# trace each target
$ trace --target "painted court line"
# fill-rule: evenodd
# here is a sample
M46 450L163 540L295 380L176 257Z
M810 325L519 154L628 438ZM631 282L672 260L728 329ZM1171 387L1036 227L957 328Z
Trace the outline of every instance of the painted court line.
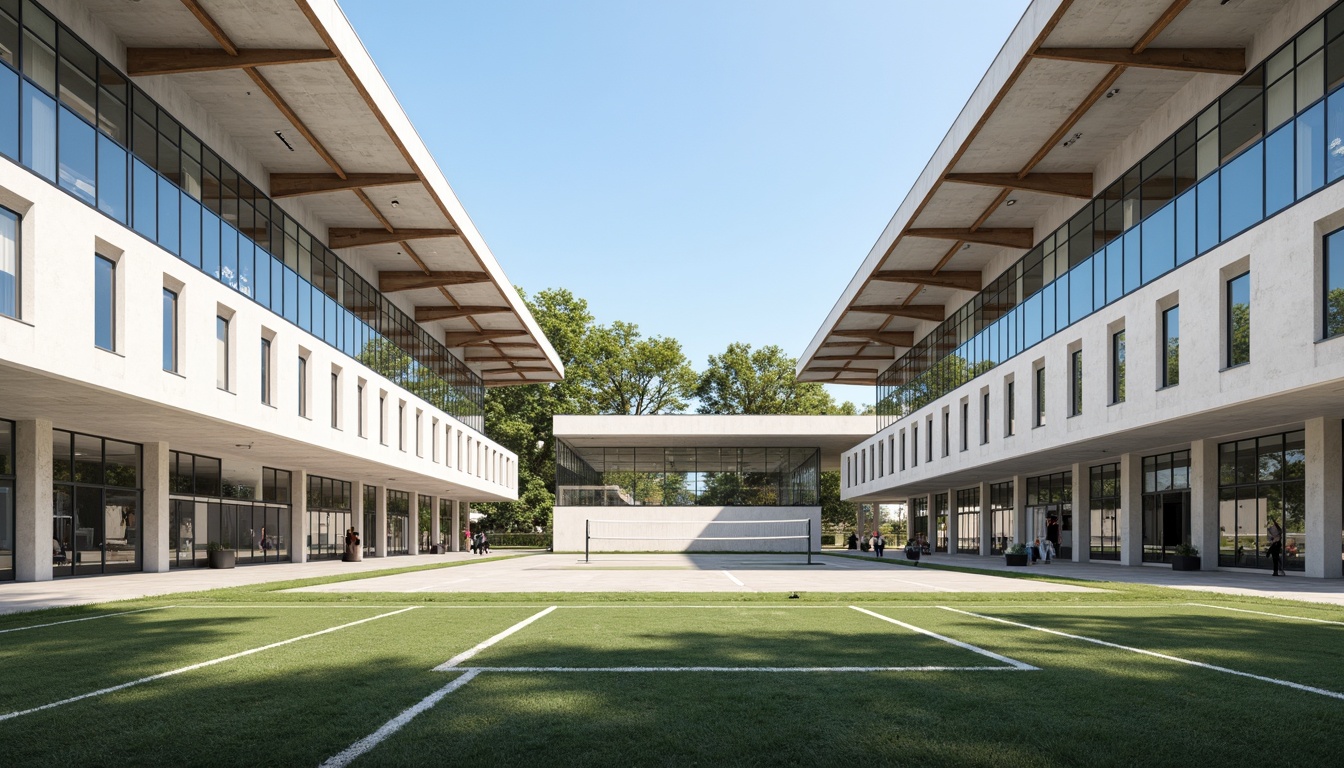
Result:
M448 671L452 670L465 661L473 657L480 652L526 627L537 620L556 610L558 606L551 606L520 622L436 667L432 671Z
M458 668L481 672L504 673L686 673L693 672L736 673L846 673L891 672L958 671L1021 671L1037 669L1033 667L979 666L925 666L866 667L715 667L711 666L677 667L489 667Z
M729 579L738 586L745 587L746 585L728 571L726 570L721 572Z
M1203 607L1215 609L1282 618L1333 625L1344 626L1344 622L1275 613L1228 607L1209 604L1195 603L1188 603L1185 605Z
M0 630L0 634L22 631L92 620L159 610L164 610L177 606L163 606L157 607L134 610L59 621L36 625L12 628Z
M1040 669L1033 666L964 642L947 637L919 627L852 605L849 608L881 620L939 640L1010 665L1017 669L1034 671Z
M311 633L180 668L156 674L139 679L32 708L0 715L0 721L6 720L99 696L169 677L215 665L286 645L391 616L415 610L417 605L395 611L359 620Z
M446 696L469 682L481 672L477 669L469 669L463 674L387 722L377 730L321 764L320 768L343 768L397 732L419 714L433 707Z
M1026 624L1005 619L961 610L945 606L938 606L948 611L1004 624L1046 633L1148 656L1233 675L1257 680L1338 699L1344 700L1344 693L1337 692L1280 679L1268 677L1143 649L1118 644L1098 639Z

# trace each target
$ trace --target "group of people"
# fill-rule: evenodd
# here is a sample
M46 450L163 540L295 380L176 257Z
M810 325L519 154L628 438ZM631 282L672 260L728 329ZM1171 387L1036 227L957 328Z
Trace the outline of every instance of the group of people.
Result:
M1030 557L1028 561L1032 564L1043 562L1048 565L1058 554L1060 542L1060 526L1058 517L1054 515L1049 515L1046 521L1044 542L1038 537L1027 547Z
M353 527L349 527L346 532L344 543L344 552L342 560L348 562L357 562L362 560L362 544L359 534Z
M490 554L490 546L487 534L483 531L477 533L473 535L470 530L464 530L464 537L467 541L471 552L478 555L485 555Z
M848 550L872 551L876 557L883 558L886 547L885 535L879 530L861 538L852 531L847 540L847 546ZM922 533L908 540L905 548L923 554L930 554L930 546L926 535Z

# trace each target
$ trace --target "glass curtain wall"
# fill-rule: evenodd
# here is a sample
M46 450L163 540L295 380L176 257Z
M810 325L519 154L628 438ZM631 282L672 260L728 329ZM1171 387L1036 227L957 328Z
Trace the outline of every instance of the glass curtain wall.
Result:
M1090 495L1089 503L1090 517L1090 559L1120 561L1120 539L1118 519L1121 507L1120 463L1092 466L1089 471Z
M361 542L365 557L374 557L376 552L377 513L376 509L377 499L377 488L366 484L363 488L364 500L363 530L361 532Z
M1283 530L1283 566L1285 570L1305 570L1305 478L1306 464L1304 432L1300 430L1221 444L1219 451L1219 521L1220 531L1219 564L1223 566L1269 569L1272 562L1267 554L1267 529L1271 520L1278 522Z
M351 487L352 483L313 475L308 478L307 498L308 502L308 532L307 536L308 556L310 560L327 559L338 559L343 555L347 530L353 526Z
M958 529L957 552L961 554L979 554L980 542L980 493L978 487L957 490L957 515Z
M407 492L387 490L387 556L409 554L411 524L410 511L410 494Z
M0 581L12 580L16 577L14 560L16 524L15 507L15 426L13 422L0 420Z
M439 517L439 528L440 534L438 538L434 543L438 544L442 549L441 551L450 551L452 542L452 501L447 499L440 499L439 506L437 513Z
M135 571L141 570L141 447L135 444L61 430L52 430L53 490L53 573L57 577Z
M1014 489L1012 481L990 484L990 504L991 526L990 554L1003 554L1015 537Z
M1190 454L1187 450L1143 458L1142 536L1143 540L1143 562L1169 562L1175 547L1190 542L1190 483L1189 478Z
M948 538L947 534L948 528L949 498L947 493L933 495L933 514L936 537L934 538L933 545L935 552L948 552Z
M1344 9L1338 3L1241 79L1203 112L1180 128L923 339L878 377L877 404L879 430L1019 353L1344 177L1344 154L1333 151L1344 139L1344 53Z
M260 489L242 483L226 482L222 480L222 462L218 458L173 451L170 455L170 523L169 532L170 564L173 568L206 566L209 543L216 543L234 551L238 564L290 561L290 539L289 472L267 468L263 470L263 481Z
M0 0L0 152L221 282L478 430L483 429L484 385L480 377L276 204L36 3ZM0 311L13 316L13 271L0 245Z
M634 448L600 447L577 450L562 441L557 444L557 482L560 506L812 506L820 505L820 455L816 448Z
M431 518L434 513L432 506L432 497L422 494L417 496L418 538L417 552L428 553L432 544L431 537Z
M1072 470L1027 479L1027 511L1028 543L1037 538L1045 540L1049 516L1057 517L1060 527L1060 539L1058 557L1066 559L1072 558Z
M918 540L923 535L926 539L930 537L929 499L927 496L911 498L909 506L909 513L910 523L909 538Z
M0 315L18 318L18 280L18 262L20 251L19 228L19 215L0 206Z

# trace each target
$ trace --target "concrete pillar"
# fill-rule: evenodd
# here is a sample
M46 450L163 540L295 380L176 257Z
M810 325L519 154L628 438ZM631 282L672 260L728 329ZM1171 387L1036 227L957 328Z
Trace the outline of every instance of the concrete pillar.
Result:
M1344 493L1344 462L1342 440L1342 422L1337 418L1318 418L1306 421L1304 434L1306 461L1305 492L1306 576L1314 578L1340 578L1343 572L1341 557L1341 532L1344 527L1344 516L1341 511L1341 498Z
M1213 440L1193 440L1190 446L1190 477L1191 499L1190 516L1191 544L1199 549L1202 569L1213 570L1218 567L1219 543L1219 518L1218 443Z
M861 540L865 526L865 519L866 505L861 502L856 505L857 512L856 515L856 524L855 533Z
M53 576L52 542L54 538L53 505L52 423L46 419L19 420L16 425L15 554L16 579L23 582L52 580Z
M421 494L410 492L409 497L408 542L408 554L413 556L419 554L420 518L420 508Z
M979 485L980 504L979 545L979 555L984 556L990 555L990 546L992 534L992 519L989 502L990 498L990 484L982 481Z
M307 493L308 489L308 473L304 470L292 471L291 490L291 561L297 563L306 563L308 559L308 541L310 537Z
M375 492L375 530L373 534L375 538L374 557L387 557L388 532L387 519L387 486L377 486Z
M1030 520L1027 510L1027 480L1025 476L1017 475L1013 479L1014 541L1029 545L1038 534L1032 527L1033 521Z
M165 441L142 444L142 463L144 475L142 479L142 494L141 529L143 552L143 571L158 573L168 572L170 568L169 533L171 522L169 494L169 446Z
M1072 540L1070 545L1072 549L1072 561L1077 562L1090 562L1091 525L1090 504L1090 476L1089 467L1084 464L1074 464L1071 469L1072 481L1071 497L1072 501ZM1061 545L1063 542L1064 533L1061 529Z
M1120 540L1120 561L1122 565L1135 566L1142 564L1142 491L1143 487L1142 466L1142 458L1139 454L1127 453L1120 457L1120 478L1121 494L1118 525Z
M441 524L440 520L441 512L441 499L437 496L431 496L431 503L430 537L431 551L438 551L433 548L438 546L441 542Z
M463 537L463 533L461 523L462 518L461 509L463 502L457 501L451 501L452 510L451 531L451 551L456 552L462 551Z
M956 554L959 529L957 517L957 495L955 489L948 489L947 546L948 554Z

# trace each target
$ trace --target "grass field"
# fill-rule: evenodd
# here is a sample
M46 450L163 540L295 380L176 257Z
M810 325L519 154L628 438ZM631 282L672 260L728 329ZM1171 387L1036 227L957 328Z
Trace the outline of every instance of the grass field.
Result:
M1243 765L1344 765L1344 610L1322 605L1221 596L1105 582L1106 593L858 595L674 594L469 595L422 593L285 593L318 579L0 617L0 765L412 765L457 762L473 765Z

